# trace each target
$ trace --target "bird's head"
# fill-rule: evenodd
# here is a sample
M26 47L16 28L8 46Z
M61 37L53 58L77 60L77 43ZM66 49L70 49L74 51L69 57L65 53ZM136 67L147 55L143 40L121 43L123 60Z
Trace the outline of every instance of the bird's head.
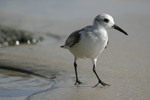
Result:
M126 35L128 35L125 31L115 24L114 19L112 18L113 17L107 14L101 14L97 16L96 16L94 20L93 24L99 27L110 28L116 29L117 30L125 34Z

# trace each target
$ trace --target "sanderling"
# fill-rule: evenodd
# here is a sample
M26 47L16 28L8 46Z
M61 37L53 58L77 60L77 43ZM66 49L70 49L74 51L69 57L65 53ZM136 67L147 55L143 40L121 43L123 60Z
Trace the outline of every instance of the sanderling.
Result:
M61 46L61 47L69 50L74 56L74 64L76 79L75 85L77 84L81 84L81 83L78 78L77 69L77 65L76 60L79 58L90 58L92 60L93 66L93 71L95 74L98 80L98 83L94 86L96 87L100 82L102 86L109 85L109 84L104 83L99 77L96 71L96 65L97 59L101 52L107 47L108 43L108 35L106 29L111 28L115 29L125 34L126 35L128 35L125 31L115 24L114 20L111 15L105 14L98 14L100 15L96 16L93 22L93 25L87 26L79 30L75 31L72 33L70 35L67 39L65 43L65 45Z

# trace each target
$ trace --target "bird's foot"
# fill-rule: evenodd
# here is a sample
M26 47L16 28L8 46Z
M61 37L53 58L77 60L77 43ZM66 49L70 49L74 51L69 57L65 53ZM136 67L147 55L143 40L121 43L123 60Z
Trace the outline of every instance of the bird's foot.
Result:
M98 86L100 84L104 86L110 86L110 84L107 84L101 81L97 83L94 87L94 88Z
M78 80L77 79L74 85L81 84L83 83Z

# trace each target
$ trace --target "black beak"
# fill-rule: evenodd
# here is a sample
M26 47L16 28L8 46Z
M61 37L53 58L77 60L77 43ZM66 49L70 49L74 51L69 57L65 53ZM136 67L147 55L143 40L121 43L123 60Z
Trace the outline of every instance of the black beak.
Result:
M125 31L115 24L114 24L113 28L125 34L126 35L128 35Z

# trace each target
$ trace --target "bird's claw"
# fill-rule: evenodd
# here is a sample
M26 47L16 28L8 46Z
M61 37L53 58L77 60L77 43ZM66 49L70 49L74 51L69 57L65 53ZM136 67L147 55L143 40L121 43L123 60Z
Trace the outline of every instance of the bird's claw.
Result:
M97 83L93 88L97 87L100 83L102 86L110 86L110 84L107 84L101 81Z
M81 82L78 80L77 80L74 85L81 84L83 83Z

